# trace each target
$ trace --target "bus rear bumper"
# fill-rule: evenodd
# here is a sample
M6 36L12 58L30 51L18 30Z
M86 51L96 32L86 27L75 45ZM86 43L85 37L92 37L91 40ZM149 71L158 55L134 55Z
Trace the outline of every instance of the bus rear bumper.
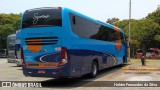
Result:
M36 77L44 77L59 78L64 78L69 76L66 72L65 74L64 67L59 67L54 69L52 68L47 69L49 68L45 69L43 69L37 68L39 69L35 68L31 68L25 67L23 65L22 69L23 67L23 73L25 76Z
M15 63L16 59L9 58L7 59L9 63Z

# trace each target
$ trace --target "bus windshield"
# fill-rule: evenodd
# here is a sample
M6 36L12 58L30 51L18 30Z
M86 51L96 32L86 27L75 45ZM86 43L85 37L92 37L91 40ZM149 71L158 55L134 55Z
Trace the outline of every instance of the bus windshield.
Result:
M28 10L24 13L22 23L22 29L25 28L35 27L39 27L54 26L62 26L62 22L61 9L45 8L43 9L42 7L42 9Z

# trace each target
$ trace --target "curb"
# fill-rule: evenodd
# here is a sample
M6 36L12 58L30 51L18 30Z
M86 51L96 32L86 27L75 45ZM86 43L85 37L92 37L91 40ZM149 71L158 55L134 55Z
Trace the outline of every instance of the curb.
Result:
M160 68L121 68L121 70L140 70L153 71L160 71Z

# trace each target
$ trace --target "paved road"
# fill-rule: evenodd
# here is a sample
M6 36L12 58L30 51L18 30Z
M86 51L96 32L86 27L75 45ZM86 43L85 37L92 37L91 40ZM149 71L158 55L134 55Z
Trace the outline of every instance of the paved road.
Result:
M105 87L105 85L103 84L109 83L105 81L160 81L160 72L158 71L135 71L121 70L121 68L120 66L100 71L98 77L94 79L90 79L87 77L78 78L74 79L58 79L60 80L49 78L40 78L30 77L26 77L22 74L22 70L21 67L17 67L16 64L12 63L7 63L7 60L2 58L0 58L0 81L35 81L41 83L45 86L47 86L48 87L38 88L0 88L0 90L6 90L4 89L14 90L18 90L16 89L22 90L20 89L27 90L33 90L39 89L43 90L58 89L64 89L83 90L99 90L97 89L104 90L119 90L123 89L130 90L137 90L142 89L147 90L145 89L154 90L159 90L160 88L160 87L122 87ZM103 86L101 87L97 87L99 84Z

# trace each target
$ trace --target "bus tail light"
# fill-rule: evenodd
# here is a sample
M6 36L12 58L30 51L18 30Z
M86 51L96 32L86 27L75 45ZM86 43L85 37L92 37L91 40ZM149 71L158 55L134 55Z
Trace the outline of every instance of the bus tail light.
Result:
M67 50L66 48L62 47L61 48L61 54L60 61L58 65L59 66L60 66L64 65L68 63Z
M26 64L24 60L24 57L23 48L21 48L21 56L22 62L22 66L26 66Z

